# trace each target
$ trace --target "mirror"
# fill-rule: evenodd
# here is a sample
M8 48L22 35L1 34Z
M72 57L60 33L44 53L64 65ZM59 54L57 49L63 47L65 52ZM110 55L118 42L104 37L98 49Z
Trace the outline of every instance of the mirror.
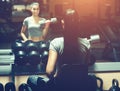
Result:
M94 40L98 40L94 42L93 40L91 43L91 50L93 54L94 54L97 60L96 62L119 62L120 58L119 53L119 42L120 28L119 23L120 25L120 7L119 0L90 0L92 1L84 0L69 0L69 2L66 0L58 2L58 0L37 0L41 5L41 11L40 15L48 19L54 17L60 17L64 11L66 9L70 7L75 8L79 14L80 18L80 25L81 29L80 33L80 37ZM11 55L8 58L11 56L13 57L11 53L9 54L9 49L11 48L11 44L17 39L21 39L20 32L22 24L24 18L31 15L31 12L29 11L30 7L29 4L34 0L1 0L0 3L1 6L2 4L2 7L0 7L0 13L1 11L0 18L0 50L2 51L0 54L0 62L1 60L1 56L3 59L3 56L7 55ZM53 38L57 36L61 36L62 32L61 26L58 26L57 24L55 25L51 25L51 28L50 35L48 35L48 39L52 40ZM6 54L6 51L8 51L8 53Z

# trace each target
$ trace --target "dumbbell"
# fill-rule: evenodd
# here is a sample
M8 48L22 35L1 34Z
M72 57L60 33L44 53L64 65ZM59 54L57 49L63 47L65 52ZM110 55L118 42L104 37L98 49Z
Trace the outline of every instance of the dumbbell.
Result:
M22 83L19 87L18 90L21 91L32 91L31 87L27 84L26 83Z
M96 77L97 81L99 81L100 85L98 86L97 87L97 91L103 91L103 81L100 77Z
M93 35L92 36L91 34L90 39L88 39L91 43L95 43L100 42L100 36L97 34Z
M52 19L41 22L43 24L48 23L46 22L54 23L58 21L57 18L50 18Z
M110 91L120 91L119 84L118 80L117 79L113 79L112 81L112 85L109 90Z
M27 84L31 87L32 91L45 91L47 89L46 82L44 79L45 78L40 77L36 75L31 75L33 76L29 76L27 80Z
M14 43L12 43L11 47L13 52L15 56L15 63L18 64L25 64L25 61L24 61L26 57L26 53L24 41L23 43L22 40L17 39Z
M38 45L34 42L31 40L29 40L25 42L25 49L28 54L29 52L34 50L38 50Z
M49 44L51 43L42 41L40 45L39 46L40 55L42 63L46 64L47 62L48 56Z
M13 82L9 82L5 84L5 91L16 91L16 88L14 83Z
M16 40L16 41L12 43L11 48L13 52L14 53L15 53L20 50L24 50L24 42L21 41L23 40L18 40L20 39Z
M50 49L49 48L49 43L47 43L43 41L41 41L39 45L39 50L41 54L43 51Z
M0 91L4 91L4 87L2 83L0 83Z
M30 51L27 55L27 60L28 60L30 64L35 65L39 64L41 60L40 57L40 55L38 51L32 50L34 51Z
M47 52L46 50L42 52L41 55L41 62L45 64L47 64L48 56L48 50Z
M97 88L97 80L95 75L88 75L88 83L87 81L88 85L87 85L89 90L92 91L98 91L96 90Z
M15 55L15 64L22 65L26 64L27 63L26 56L26 52L22 50L20 50L16 52Z
M25 42L26 54L27 61L31 64L34 64L35 65L39 63L40 61L40 54L38 44L37 42L34 42L30 40L29 40Z

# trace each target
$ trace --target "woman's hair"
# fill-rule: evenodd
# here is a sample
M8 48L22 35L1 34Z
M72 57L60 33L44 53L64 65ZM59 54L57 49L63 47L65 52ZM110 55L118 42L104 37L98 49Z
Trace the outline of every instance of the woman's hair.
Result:
M76 59L79 55L78 54L79 50L78 43L78 36L79 32L78 34L79 28L79 19L78 15L76 11L72 9L67 9L64 13L63 17L64 23L64 28L63 32L64 40L64 49L63 54L64 58L63 56L64 60L63 58L64 61L69 61L71 63L76 60Z
M63 19L64 19L64 34L63 32L64 38L64 48L63 53L62 57L63 55L63 61L64 59L63 63L78 64L78 63L81 64L89 64L89 62L88 62L90 58L90 53L87 47L81 43L79 42L78 41L80 28L79 27L79 19L80 21L78 14L75 10L71 9L69 9L65 11Z
M39 7L39 3L37 2L32 2L30 5L31 8L33 5L38 5Z
M73 34L74 32L75 35L79 33L77 33L79 26L79 16L77 12L73 9L67 9L64 13L63 17L64 23L65 28L64 26L65 30L64 34L65 32L68 36L67 32L72 32L69 34Z

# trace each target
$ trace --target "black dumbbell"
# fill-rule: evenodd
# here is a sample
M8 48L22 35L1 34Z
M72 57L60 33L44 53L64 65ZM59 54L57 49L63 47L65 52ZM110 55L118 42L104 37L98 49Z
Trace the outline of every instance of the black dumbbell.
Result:
M31 86L32 91L41 91L39 90L44 91L45 91L46 87L46 81L45 83L44 78L42 78L36 75L32 75L34 76L29 76L29 78L27 80L27 84L29 84L30 88Z
M88 82L86 83L87 85L89 90L92 91L96 91L97 87L97 83L96 76L94 75L88 75ZM87 83L88 83L89 84L87 84Z
M18 90L21 91L32 91L31 87L27 84L26 83L22 83L19 87Z
M94 75L88 75L88 89L91 91L103 91L103 80L101 78ZM98 82L100 83L98 87L97 81Z
M48 56L48 50L47 52L46 50L42 52L41 55L41 59L42 63L47 64Z
M103 82L102 78L98 77L96 77L97 81L101 84L98 86L97 84L97 90L95 91L103 91Z
M109 90L110 91L120 91L119 84L118 80L117 79L113 79L112 81L112 85Z
M11 48L13 52L14 53L15 53L20 50L24 50L24 42L21 41L23 40L16 40L15 42L11 44Z
M5 84L5 91L16 91L16 88L14 83L13 82L9 82Z
M49 49L49 44L43 41L42 41L39 46L39 50L41 54L42 52Z
M20 50L16 52L15 55L15 64L22 65L26 64L27 63L26 58L26 52L22 50Z
M0 83L0 91L4 91L4 87L2 83Z
M29 52L34 50L37 51L38 49L38 45L34 42L30 40L29 40L25 42L25 48L27 53L29 53Z
M37 51L34 50L30 51L27 55L27 60L28 60L30 64L34 65L39 64L41 60L40 57L40 53L36 50Z

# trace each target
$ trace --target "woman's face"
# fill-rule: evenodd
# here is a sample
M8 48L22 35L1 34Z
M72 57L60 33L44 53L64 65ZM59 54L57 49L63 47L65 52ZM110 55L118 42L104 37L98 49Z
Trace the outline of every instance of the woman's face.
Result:
M32 15L37 16L39 15L40 9L39 5L33 5L31 9Z

